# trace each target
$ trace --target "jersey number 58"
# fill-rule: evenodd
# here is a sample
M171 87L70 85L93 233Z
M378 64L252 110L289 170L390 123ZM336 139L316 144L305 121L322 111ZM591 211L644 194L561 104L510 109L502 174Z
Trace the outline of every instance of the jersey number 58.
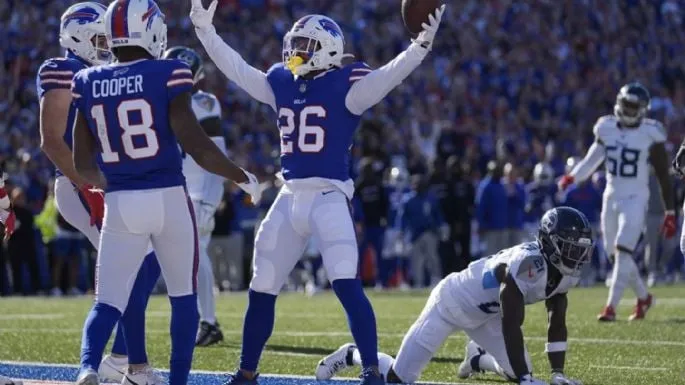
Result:
M297 146L302 153L316 153L321 151L324 147L325 131L321 126L307 124L308 117L313 116L320 118L326 118L327 114L325 109L321 106L306 106L298 115L292 109L283 107L279 109L278 117L281 136L281 155L292 153L294 152L295 139L292 136L297 126L298 132L296 142Z

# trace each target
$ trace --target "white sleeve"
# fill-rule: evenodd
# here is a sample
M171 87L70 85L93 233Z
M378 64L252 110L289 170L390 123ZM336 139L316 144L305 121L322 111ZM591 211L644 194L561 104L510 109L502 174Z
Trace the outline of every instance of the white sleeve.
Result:
M275 95L268 81L265 73L247 64L243 58L217 35L214 26L201 29L197 28L195 30L198 37L211 59L228 79L234 82L254 98L259 101L269 105L275 110Z
M596 141L591 146L585 156L572 170L569 175L573 177L577 182L582 182L588 179L605 158L605 147Z
M371 72L353 84L348 93L345 100L347 109L355 115L359 115L379 102L393 89L401 83L422 61L429 51L414 42L408 48L392 60L383 66Z

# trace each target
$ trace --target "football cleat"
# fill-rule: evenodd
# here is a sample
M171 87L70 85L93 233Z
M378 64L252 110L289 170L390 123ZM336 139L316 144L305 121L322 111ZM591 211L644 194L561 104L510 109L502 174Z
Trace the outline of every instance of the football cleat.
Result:
M146 366L144 369L134 372L127 370L120 385L165 385L165 382L163 378L149 366Z
M469 340L465 348L465 354L464 359L458 368L457 377L461 379L465 379L478 372L476 369L474 369L473 361L478 359L482 355L486 353L483 349L474 342Z
M360 376L361 380L360 385L386 385L383 377L379 372L377 367L370 367L363 370Z
M204 347L212 345L217 343L223 341L224 337L217 322L213 325L205 321L201 321L197 336L195 345L199 347Z
M643 300L638 299L635 307L632 314L628 318L629 321L640 320L644 319L647 312L651 307L655 301L653 300L653 296L649 293L647 298Z
M613 307L609 305L608 305L603 308L601 312L598 316L598 321L603 322L612 322L616 320L616 316L615 311Z
M14 380L8 377L7 377L0 375L0 385L23 385L23 382L18 380Z
M238 370L236 373L229 375L228 381L222 385L259 385L257 380L259 375L257 373L252 380L245 377L242 371Z
M103 359L100 365L98 372L99 376L103 382L107 382L120 383L122 382L126 373L128 362L127 357L114 357L110 355L106 355Z
M77 378L76 385L99 385L99 379L98 374L95 370L91 369L84 369L86 370L81 370Z
M317 366L315 375L317 380L329 380L341 371L352 365L352 354L356 347L354 344L348 343L343 345L334 352L320 360Z

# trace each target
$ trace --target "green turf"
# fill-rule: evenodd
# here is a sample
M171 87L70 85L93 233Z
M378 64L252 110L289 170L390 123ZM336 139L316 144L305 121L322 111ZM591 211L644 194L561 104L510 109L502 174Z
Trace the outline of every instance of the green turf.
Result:
M653 289L657 302L646 321L635 323L624 322L631 310L627 298L619 309L620 321L613 324L598 324L594 317L605 301L607 288L577 289L570 294L568 321L570 344L566 368L567 374L583 380L585 384L656 385L685 385L685 286L673 286ZM82 322L91 304L91 298L65 299L0 298L0 360L35 361L54 363L74 363L78 361ZM276 328L263 357L260 369L263 373L312 375L317 361L340 345L351 340L342 309L333 295L327 293L308 298L300 294L283 294L278 302ZM390 354L396 354L403 335L423 307L428 292L398 293L379 293L371 291L370 295L377 314L380 349ZM244 294L222 295L218 300L218 316L227 339L220 346L196 349L194 369L227 371L235 368L239 354L242 319L246 303ZM160 367L167 367L170 346L168 334L169 306L165 297L156 297L150 302L147 325L149 357L152 363ZM524 331L537 374L548 379L549 367L543 349L546 332L546 315L542 304L528 307ZM449 339L422 375L423 380L456 382L455 370L463 355L464 336L460 333ZM476 384L490 381L501 383L496 377L486 376L466 381Z

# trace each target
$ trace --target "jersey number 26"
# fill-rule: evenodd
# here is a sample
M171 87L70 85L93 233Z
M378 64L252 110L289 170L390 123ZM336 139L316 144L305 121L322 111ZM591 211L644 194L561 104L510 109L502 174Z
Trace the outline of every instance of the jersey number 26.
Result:
M294 152L295 139L290 137L298 126L298 135L296 144L300 151L304 153L316 153L321 151L324 147L325 131L321 126L307 124L307 117L314 116L320 118L326 118L327 114L325 109L321 106L307 106L300 111L299 116L296 116L296 112L289 108L283 107L279 109L278 117L279 121L279 128L281 135L281 155L292 153ZM281 125L282 119L285 119L285 123Z
M155 130L152 128L153 124L153 118L151 106L145 99L134 99L121 102L117 108L117 119L122 130L121 139L124 152L130 159L137 159L148 158L156 155L159 149L159 142ZM106 163L114 163L120 160L119 153L112 150L108 134L107 122L105 112L104 105L98 104L91 108L91 115L96 122L98 135L102 149L102 160ZM144 136L145 140L145 145L136 147L133 141L134 136ZM140 118L138 122L132 124L131 119L131 115L138 115Z

